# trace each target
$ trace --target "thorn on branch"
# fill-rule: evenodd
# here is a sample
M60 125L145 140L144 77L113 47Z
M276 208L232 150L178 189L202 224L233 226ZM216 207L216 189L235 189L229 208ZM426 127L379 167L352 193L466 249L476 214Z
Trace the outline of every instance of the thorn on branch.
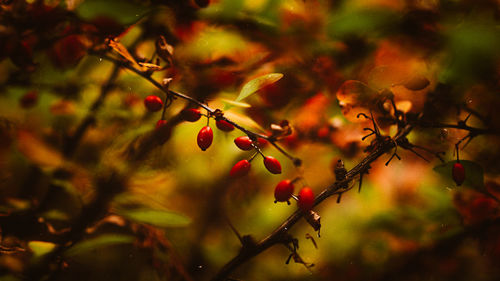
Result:
M318 249L318 248L317 244L312 236L308 233L306 233L305 237L306 239L310 239L316 249Z
M393 97L392 97L388 100L390 100L392 107L394 111L394 116L396 117L396 121L398 125L398 127L403 127L405 122L404 121L404 113L401 111L397 109L395 102Z
M397 147L398 147L397 143L393 140L394 141L394 145L395 145L394 151L390 158L389 159L385 164L385 166L388 166L392 159L395 157L399 160L401 160L401 158L397 153Z
M401 160L400 156L398 155L396 154L398 153L393 153L389 160L385 163L385 166L388 166L391 160L395 157L399 160Z
M341 159L339 159L334 169L334 173L336 178L336 182L340 182L344 180L346 178L347 172L344 163ZM337 189L343 189L347 188L348 184L346 183L342 183L337 186ZM338 195L337 200L337 204L340 203L342 193L341 191Z
M414 148L408 147L410 148L406 148L422 159L427 162L431 162L413 149Z
M365 170L361 171L360 174L359 185L358 189L358 193L362 192L361 191L362 183L364 174L369 174L369 169L372 167L368 164Z
M370 132L367 136L366 134L364 137L363 136L361 140L363 141L370 136L376 134L376 133L373 129L369 128L364 128L363 130L367 131L371 131L371 134Z
M356 117L359 118L362 116L363 117L367 119L369 119L371 118L364 113L359 113L359 115L358 113Z
M427 148L417 145L410 143L408 139L405 137L399 141L399 146L412 152L422 159L427 162L431 162L430 161L417 152L414 148L420 149L430 154L432 154L439 159L440 159L440 161L444 163L445 162L443 158L442 159L441 154L443 155L446 153L441 151L439 152L435 152Z
M245 244L243 238L234 226L227 216L225 216L225 218L232 231L233 231L243 246Z
M461 142L467 139L466 143L462 146L462 150L465 149L466 146L471 142L474 137L476 137L476 135L472 133L470 133L459 142Z

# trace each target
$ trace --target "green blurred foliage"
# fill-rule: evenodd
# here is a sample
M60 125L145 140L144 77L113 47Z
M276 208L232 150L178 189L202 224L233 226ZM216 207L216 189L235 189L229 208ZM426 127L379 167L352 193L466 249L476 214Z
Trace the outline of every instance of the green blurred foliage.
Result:
M467 125L498 129L500 46L498 2L492 1L423 1L217 0L201 10L194 0L144 1L18 1L1 4L0 45L0 223L2 253L0 261L2 280L17 280L51 259L52 280L206 280L238 253L241 244L231 227L258 240L269 234L296 210L296 204L274 204L273 189L280 180L300 177L295 192L307 184L318 194L335 181L332 165L341 157L349 170L362 160L372 137L362 142L363 129L372 123L356 116L357 111L377 114L376 102L390 89L399 109L413 117L423 112L431 122L454 124L468 116L460 109L465 105L486 116L486 123L472 115ZM304 219L288 232L300 241L298 252L303 260L316 265L309 269L295 261L285 264L290 251L278 244L237 269L232 276L239 280L496 280L500 273L498 227L464 238L464 233L498 217L498 155L498 136L478 136L461 153L467 176L464 187L456 187L451 178L452 161L442 164L427 153L428 163L407 150L398 150L403 160L384 165L390 155L382 155L364 178L360 194L353 190L343 195L339 205L331 197L315 209L321 216L321 238ZM237 148L232 141L243 132L217 130L213 118L208 123L214 130L214 144L203 153L196 144L197 133L206 123L205 116L195 123L181 122L180 111L193 105L177 97L164 112L171 133L145 157L136 157L148 141L163 134L154 128L162 113L146 112L142 99L149 95L166 96L142 77L123 68L97 109L91 109L100 96L114 67L100 51L119 59L123 57L103 43L114 36L140 62L157 63L154 44L161 34L173 48L173 66L150 74L153 79L173 78L170 88L224 110L224 115L246 128L268 134L283 120L289 120L294 132L278 141L288 152L303 160L303 166L297 169L289 159L269 144L260 146L263 154L278 158L284 174L274 176L265 169L260 154L253 160L250 174L238 180L228 177L233 164L252 155ZM436 151L446 151L446 160L453 159L454 144L465 135L459 130L424 129L410 133L410 141ZM89 53L71 67L59 67L50 55L55 41L76 33ZM71 156L65 152L65 146L90 111L92 121ZM362 102L353 91L337 92L348 79L366 88ZM23 106L21 99L32 89L39 95L35 105ZM405 86L414 78L424 77L428 83L420 90ZM394 134L396 127L379 120L381 132ZM26 44L33 50L20 54ZM75 243L62 243L67 236ZM58 258L49 257L59 249Z

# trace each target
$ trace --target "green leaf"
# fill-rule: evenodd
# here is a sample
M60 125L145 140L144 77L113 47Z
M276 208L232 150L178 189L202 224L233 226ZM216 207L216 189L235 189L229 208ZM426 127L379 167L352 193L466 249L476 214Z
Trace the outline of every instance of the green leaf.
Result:
M116 20L120 23L126 25L132 24L136 22L141 19L148 10L146 7L130 1L112 0L85 0L76 10L77 14L84 19L90 20L96 17L102 16L106 16L112 18Z
M481 191L485 190L484 183L483 168L477 163L472 161L466 160L460 160L460 163L464 166L465 172L465 180L462 186L466 187ZM456 161L449 161L449 162L436 166L432 169L436 172L441 175L445 182L449 188L457 188L456 184L452 178L452 169Z
M251 95L260 89L266 86L276 82L282 78L284 74L278 73L272 73L264 75L263 75L256 78L246 83L241 90L239 95L235 101L239 102L240 101Z
M66 251L65 256L75 256L84 254L94 250L98 248L114 245L125 244L129 244L133 242L135 238L129 235L115 234L105 234L100 236L83 241L75 245Z
M336 13L331 16L327 26L327 31L330 36L336 38L343 38L355 35L356 36L361 36L376 37L382 35L381 33L390 32L392 27L396 26L399 19L398 15L393 12L386 9L358 9L356 10L345 10L340 13Z
M476 79L483 79L487 77L493 77L500 55L498 51L500 48L500 30L493 22L467 22L460 24L455 28L450 28L443 38L447 39L447 62L440 76L440 80L450 84L477 83Z
M46 254L53 250L54 249L56 245L53 243L42 241L30 241L29 243L28 241L28 246L31 250L33 252L33 256L36 258Z
M126 218L139 223L143 223L148 224L159 227L183 227L187 225L192 221L187 217L181 214L170 211L164 210L159 210L147 209L143 208L143 209L122 210L118 213Z

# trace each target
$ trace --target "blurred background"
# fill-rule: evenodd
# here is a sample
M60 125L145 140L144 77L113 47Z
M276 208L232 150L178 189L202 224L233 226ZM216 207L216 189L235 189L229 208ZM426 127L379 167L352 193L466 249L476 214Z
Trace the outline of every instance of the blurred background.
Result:
M235 280L499 280L500 226L498 222L500 187L499 143L500 69L500 3L495 0L341 0L151 0L147 1L89 0L6 1L0 3L0 272L5 280L208 280L239 251L242 245L230 226L258 241L269 234L297 209L297 204L274 203L274 188L280 180L300 178L295 184L295 194L305 185L318 194L335 181L334 166L341 158L349 171L367 155L373 137L361 140L373 123L356 115L373 111L382 134L393 136L398 129L375 106L385 92L392 92L397 109L413 118L425 116L426 124L457 124L467 118L467 126L485 129L460 145L459 155L465 162L467 180L458 188L452 179L451 168L457 157L454 145L470 132L456 128L416 127L407 138L430 151L417 150L427 161L408 150L397 150L402 159L385 164L392 154L381 155L364 178L360 193L357 186L343 195L339 203L332 197L313 209L321 216L321 236L303 219L288 232L299 241L298 253L305 263L287 262L291 251L282 245L274 246L236 269L230 276ZM293 132L277 141L288 153L303 160L299 168L269 143L260 143L263 155L276 157L282 165L282 175L268 173L259 154L254 159L248 176L230 179L229 172L237 161L250 158L254 152L238 150L233 141L244 132L218 130L213 119L208 122L214 131L213 144L204 152L197 145L197 132L208 123L206 116L195 122L184 122L179 112L196 105L175 97L163 112L148 112L142 100L149 95L167 98L146 79L173 79L168 87L224 111L224 116L253 132L270 135L272 125L287 119ZM243 85L272 73L284 74L281 79L261 84L247 97L241 98ZM151 76L142 76L112 62L109 58L145 69ZM160 35L170 48L166 55L157 53ZM162 118L169 124L158 130L154 125ZM444 164L432 153L444 151ZM120 43L110 48L110 37ZM390 114L389 103L380 104Z

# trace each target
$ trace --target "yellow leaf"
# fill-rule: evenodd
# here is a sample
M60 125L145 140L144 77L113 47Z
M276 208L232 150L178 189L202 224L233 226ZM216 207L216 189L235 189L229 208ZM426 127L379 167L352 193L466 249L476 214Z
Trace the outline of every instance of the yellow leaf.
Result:
M18 131L18 148L21 153L27 158L31 161L43 167L54 168L63 165L63 157L56 151L48 146L29 132L25 131Z
M265 129L260 126L259 124L249 117L248 116L239 114L234 112L226 112L225 111L224 116L233 121L241 125L246 128L252 128L257 129L265 133Z
M140 65L143 67L153 70L160 70L163 68L160 66L155 64L149 63L145 63L139 62L139 66Z
M223 103L227 104L226 105L225 109L227 109L233 106L244 108L248 108L252 106L251 105L247 103L234 101L232 100L222 98L220 99Z
M131 54L128 51L125 46L123 46L120 42L113 40L109 40L108 43L108 45L112 48L127 60L132 63L142 71L144 70L142 66L138 64Z
M34 256L39 257L43 255L48 253L54 249L56 245L54 243L42 241L31 241L27 243L29 244L28 245L32 252L33 252Z

